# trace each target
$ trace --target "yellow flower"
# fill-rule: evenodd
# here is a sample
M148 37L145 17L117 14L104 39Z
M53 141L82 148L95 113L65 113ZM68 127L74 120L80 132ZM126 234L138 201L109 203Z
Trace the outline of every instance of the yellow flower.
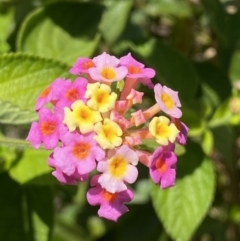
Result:
M151 121L149 125L149 130L151 134L155 137L157 142L162 145L168 145L169 141L173 143L175 140L179 132L179 131L176 126L172 123L169 126L169 119L164 116L159 116L161 117L154 117Z
M121 139L122 132L121 127L120 129L119 125L107 118L106 117L103 124L100 122L96 124L95 123L94 130L97 135L94 138L99 145L104 149L112 149L112 148L120 146L122 143L122 137Z
M94 128L94 124L102 120L102 118L99 112L94 110L93 110L87 106L86 106L82 100L76 100L71 106L72 111L67 107L64 108L64 118L63 123L67 125L69 130L70 131L74 131L78 126L79 128L81 133L85 134L91 132Z
M108 111L113 109L115 105L115 102L117 98L117 94L113 92L111 94L111 89L108 85L104 84L101 84L97 82L98 83L88 84L87 89L85 96L86 98L90 98L87 103L88 106L95 110L97 110L102 113L104 113Z

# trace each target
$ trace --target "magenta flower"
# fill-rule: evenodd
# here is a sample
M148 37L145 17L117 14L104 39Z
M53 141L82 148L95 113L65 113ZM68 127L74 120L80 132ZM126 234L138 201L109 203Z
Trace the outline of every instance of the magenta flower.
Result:
M94 160L101 161L105 156L105 151L100 148L94 140L94 133L84 134L80 134L77 132L70 133L66 133L62 138L64 146L55 148L53 155L55 161L54 166L69 176L73 174L77 169L77 173L81 175L87 174L96 168L96 161Z
M69 71L71 74L78 75L85 73L88 73L88 69L92 67L95 67L95 65L93 61L91 60L93 59L85 58L78 58L76 62L75 62L73 66Z
M56 178L61 184L66 185L77 185L78 183L78 181L84 182L85 181L88 179L88 174L82 175L81 175L75 171L72 175L68 176L68 175L64 173L60 170L55 167L55 161L53 157L53 154L51 154L48 159L48 165L55 169L52 173L52 175L56 177Z
M189 128L182 122L179 119L171 118L171 122L175 124L178 130L180 131L176 139L179 144L181 145L185 145L187 141L187 136Z
M61 94L61 99L58 101L57 106L62 108L66 107L70 107L72 103L78 100L82 100L85 104L86 101L85 94L88 82L87 79L86 79L82 77L77 77L73 83L69 83L68 86L66 86L65 90L64 88Z
M120 58L120 60L119 64L127 67L128 71L127 77L134 79L143 79L144 82L144 79L148 79L148 80L154 77L155 75L155 71L151 68L145 68L144 69L145 65L135 60L131 55L131 53L128 53L127 55Z
M177 158L173 151L174 151L174 146L175 145L171 144L169 146L165 147L161 147L157 148L153 154L150 159L150 175L155 184L159 184L162 189L170 187L174 185L175 184L176 174L175 165L177 161Z
M72 82L70 80L66 80L63 78L57 78L54 82L43 91L37 99L35 109L38 110L43 107L46 103L52 102L54 104L61 98L63 90Z
M103 188L102 188L98 182L98 180L99 176L94 176L91 181L91 186L93 186L87 193L87 199L90 205L94 206L99 205L100 205L100 207L98 211L98 215L105 218L110 220L117 221L120 216L128 211L128 208L123 204L126 202L130 202L133 198L134 197L133 192L129 189L127 189L123 191L115 193L114 194L107 191Z
M27 140L31 142L32 146L36 149L40 147L42 143L46 149L52 149L57 146L58 142L60 138L60 133L63 133L64 131L60 129L64 128L61 122L56 115L52 113L49 109L45 108L43 108L38 112L39 116L39 123L35 122L32 123L29 133L26 139Z
M123 66L118 67L119 61L119 59L104 52L103 54L93 58L93 61L96 67L89 68L89 73L91 78L96 81L103 82L112 82L122 80L126 76L127 72L127 68Z

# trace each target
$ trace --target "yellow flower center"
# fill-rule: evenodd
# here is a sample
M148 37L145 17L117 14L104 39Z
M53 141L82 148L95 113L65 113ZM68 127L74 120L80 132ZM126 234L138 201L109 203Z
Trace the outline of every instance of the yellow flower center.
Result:
M158 122L156 126L156 135L159 136L163 136L167 137L169 134L169 126L166 124L162 122Z
M81 160L85 159L89 154L90 150L90 144L83 142L79 143L76 143L73 147L72 152L75 157Z
M118 177L122 177L125 173L127 169L127 163L123 156L118 156L113 158L112 159L110 163L110 172L113 176Z
M165 105L168 109L172 109L174 106L174 102L170 95L169 95L165 93L161 95L161 99Z
M106 79L111 79L109 80L114 79L116 78L116 74L115 70L109 67L105 67L107 68L103 68L101 72L101 75Z

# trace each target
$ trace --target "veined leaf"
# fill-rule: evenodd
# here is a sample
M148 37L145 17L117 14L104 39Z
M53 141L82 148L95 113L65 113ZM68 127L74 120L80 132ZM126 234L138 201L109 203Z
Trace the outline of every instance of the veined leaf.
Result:
M95 51L100 39L100 35L98 32L98 25L100 21L103 9L103 5L91 3L63 2L56 2L56 3L48 5L44 8L38 9L29 15L26 19L21 28L18 36L17 47L19 51L36 54L40 56L53 58L69 64L73 64L79 56L86 57L90 57Z
M52 82L58 77L69 77L68 71L69 67L66 65L59 62L48 59L45 59L30 55L18 53L19 54L7 54L0 57L0 101L1 105L0 116L0 123L7 123L15 124L24 123L28 123L35 119L36 115L34 111L34 108L37 96Z
M214 192L215 185L214 170L211 162L204 154L198 145L190 142L187 146L187 150L184 155L180 156L178 161L177 168L178 178L175 186L165 190L160 190L159 185L153 185L152 192L152 196L153 204L157 214L169 235L176 241L188 241L191 237L196 229L199 225L204 217L212 201Z

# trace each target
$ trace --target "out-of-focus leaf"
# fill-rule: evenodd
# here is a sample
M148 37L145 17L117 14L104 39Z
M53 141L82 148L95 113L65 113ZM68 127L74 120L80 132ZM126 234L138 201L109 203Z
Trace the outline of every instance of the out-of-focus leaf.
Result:
M182 0L151 0L146 6L146 7L145 11L149 14L155 17L157 16L166 15L173 15L171 16L182 18L191 17L192 13L192 11L189 2Z
M46 180L45 178L48 173L49 175L52 170L47 164L47 160L50 153L49 152L45 150L41 150L25 149L22 154L22 156L14 166L10 169L9 173L11 177L19 183L21 184L25 184L33 182L35 184L43 185L48 184L54 184L56 179L48 177ZM34 180L37 179L37 182Z
M214 114L208 124L209 127L215 127L228 123L228 122L232 116L232 114L229 107L229 99L225 101L221 103L221 104L216 110Z
M233 129L231 127L224 125L223 125L212 129L212 130L214 137L214 147L216 148L222 159L226 161L226 162L229 166L233 165L233 153L234 135Z
M240 64L240 50L236 50L233 55L230 66L230 70L229 71L231 80L234 81L239 81L240 79L240 70L239 66Z
M68 71L69 67L66 65L59 62L24 54L7 54L0 57L0 102L1 106L0 115L0 122L4 123L19 124L31 122L36 116L34 109L37 96L55 79L58 77L69 77Z
M15 241L24 240L25 235L24 232L24 226L22 208L22 203L21 190L20 186L9 177L7 173L0 173L0 188L1 192L0 205L0 216L1 214L0 223L0 240Z
M53 190L48 186L30 186L25 187L26 203L26 207L28 214L28 223L29 221L28 229L29 227L28 234L30 239L37 241L50 241L51 239L54 219L53 196Z
M9 10L4 13L0 12L0 54L8 51L10 48L9 44L6 41L7 38L9 34L11 29L11 25L13 18L13 11L11 10Z
M201 78L201 81L211 87L212 91L213 89L221 100L225 100L227 98L231 95L231 84L230 80L226 74L218 68L213 65L206 63L198 63L194 65L200 78Z
M123 31L127 22L129 15L129 13L133 4L133 0L130 0L126 1L112 1L112 3L105 13L104 13L102 21L100 25L100 29L105 40L110 44L112 44L119 38Z
M206 129L203 134L202 139L202 147L204 151L207 154L205 155L209 155L211 152L213 148L214 144L214 138L212 132L210 130Z
M69 64L73 64L79 56L86 57L90 57L95 51L100 39L100 36L98 32L98 25L100 21L103 9L103 5L91 3L63 2L58 2L53 4L49 5L42 9L38 9L28 16L22 26L19 32L17 44L18 50L39 55L45 57L49 57Z
M183 108L183 115L181 119L188 127L189 129L188 136L197 136L202 134L205 128L205 124L204 120L199 117L198 113L194 111L191 109L187 108Z
M179 92L180 100L189 100L194 96L198 86L198 78L194 68L187 60L172 48L159 41L155 40L150 40L144 44L136 46L132 45L134 52L140 56L150 67L155 69L156 73L156 77L159 83L166 85L174 90Z
M212 201L214 193L215 184L214 171L211 161L205 156L200 147L196 144L188 142L186 153L179 157L177 168L178 178L175 186L165 190L160 190L159 185L154 185L152 191L152 198L154 207L166 230L173 239L177 241L188 241L191 237L196 229L199 225L204 217Z

